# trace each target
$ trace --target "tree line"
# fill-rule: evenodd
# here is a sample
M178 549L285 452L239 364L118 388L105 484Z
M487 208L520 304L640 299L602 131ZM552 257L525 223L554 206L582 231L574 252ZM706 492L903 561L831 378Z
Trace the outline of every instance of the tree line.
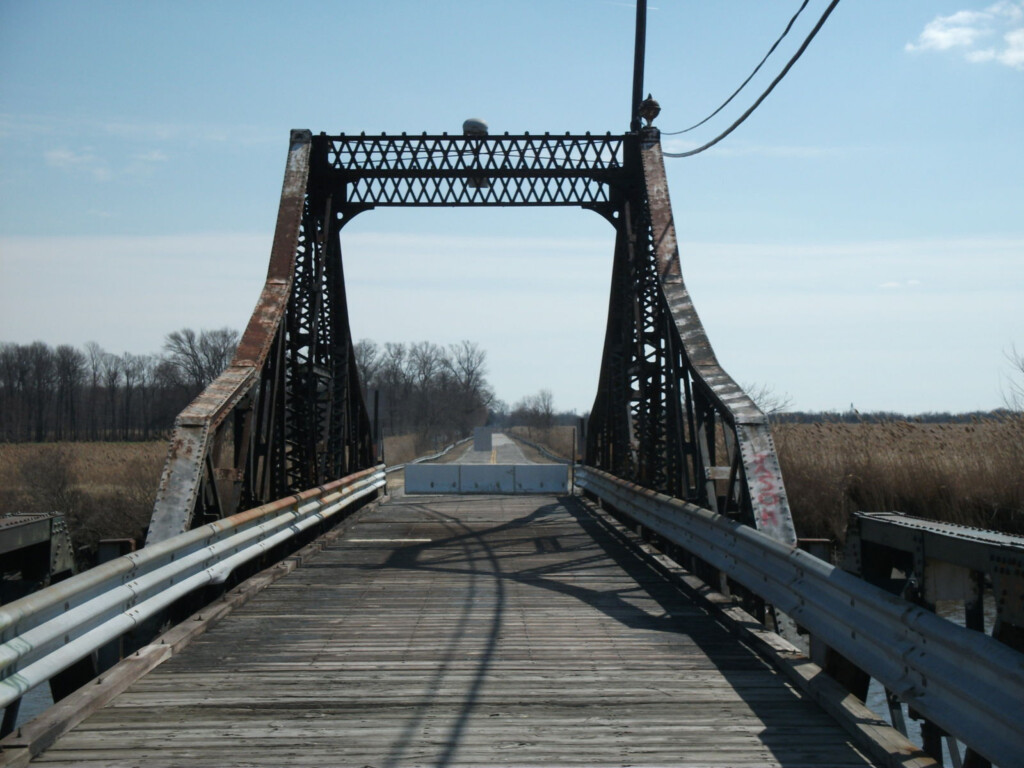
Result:
M502 427L518 426L541 430L547 430L557 426L577 426L581 416L575 410L555 411L552 392L547 389L541 389L535 394L524 397L510 407L502 401L497 401L492 408L489 420L490 425ZM589 415L584 413L584 419Z
M487 380L486 353L476 342L466 341L444 346L425 341L412 343L390 342L379 345L374 341L365 339L355 345L356 360L360 371L368 408L373 409L373 397L377 398L379 424L384 436L417 434L424 446L444 444L466 435L476 426L484 425L495 400L493 391Z
M92 341L79 348L65 344L54 347L40 341L27 344L0 342L0 442L142 441L166 437L178 413L230 363L240 335L230 328L197 331L187 328L167 334L160 354L111 353ZM487 378L487 354L477 343L467 340L445 346L427 342L403 343L362 340L354 348L368 407L372 410L376 396L381 430L384 436L416 434L422 447L445 444L468 434L477 425L545 427L576 422L575 412L556 413L549 389L524 398L511 407L496 398Z
M161 354L111 353L92 341L80 349L66 344L53 347L41 341L25 344L0 341L0 442L93 441L151 440L166 435L178 413L230 362L240 334L228 328L199 331L186 328L166 335Z
M408 344L389 342L379 345L375 341L363 339L355 345L356 362L361 373L368 407L373 408L373 398L376 394L381 431L384 436L417 434L421 448L443 445L468 435L474 427L487 425L499 427L524 426L545 429L558 425L575 425L579 419L576 412L556 412L551 391L543 389L536 394L522 398L511 407L496 397L487 379L486 352L474 342L466 341L444 346L425 341Z

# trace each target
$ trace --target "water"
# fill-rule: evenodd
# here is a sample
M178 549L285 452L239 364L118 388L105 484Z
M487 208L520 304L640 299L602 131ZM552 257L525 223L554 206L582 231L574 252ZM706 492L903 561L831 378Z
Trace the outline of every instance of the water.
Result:
M49 688L48 684L42 684L26 693L22 698L16 725L19 726L33 719L41 714L53 704L53 700Z

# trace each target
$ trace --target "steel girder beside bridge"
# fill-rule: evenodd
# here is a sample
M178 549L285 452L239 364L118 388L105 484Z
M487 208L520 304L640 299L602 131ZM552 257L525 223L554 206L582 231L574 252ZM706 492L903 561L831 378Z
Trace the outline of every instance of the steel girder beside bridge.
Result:
M307 131L293 131L267 281L231 366L178 417L151 524L148 543L371 466L377 455L353 357L341 260L340 231L355 215L376 207L577 206L597 211L615 227L616 237L606 337L598 391L587 431L587 463L644 486L740 519L791 545L796 541L776 456L764 415L718 364L683 283L657 128L623 135L312 135Z

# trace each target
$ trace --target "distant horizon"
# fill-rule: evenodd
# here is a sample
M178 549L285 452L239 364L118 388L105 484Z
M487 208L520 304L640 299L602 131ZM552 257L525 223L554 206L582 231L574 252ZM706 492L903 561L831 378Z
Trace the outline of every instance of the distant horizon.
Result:
M885 409L860 409L853 403L844 408L810 409L786 406L777 411L765 410L771 420L784 422L795 416L824 417L838 417L842 420L871 420L881 418L895 417L909 421L916 420L931 420L935 417L949 417L953 420L967 420L974 416L992 416L1021 413L1006 403L994 407L961 411L948 410L904 411ZM523 401L547 388L541 387L536 390L524 393L510 400L496 395L496 400L500 400L510 411ZM119 357L127 354L152 357L157 360L164 356L163 350L154 352L116 351L96 342L106 352ZM580 417L590 412L590 405L583 408L562 407L555 403L555 415L560 416L572 415ZM11 342L0 337L0 345L10 344L21 344L25 346L40 342L54 349L68 342L52 343L39 339L28 342ZM432 342L428 339L418 339L414 342L383 342L371 339L353 339L356 344L362 341L374 341L380 348L386 343L401 343ZM784 398L786 394L772 391L766 393L769 398ZM81 344L69 344L82 352L92 340ZM197 332L219 330L208 328L193 328ZM240 334L240 330L224 326L226 330L234 331ZM489 409L493 413L499 412Z

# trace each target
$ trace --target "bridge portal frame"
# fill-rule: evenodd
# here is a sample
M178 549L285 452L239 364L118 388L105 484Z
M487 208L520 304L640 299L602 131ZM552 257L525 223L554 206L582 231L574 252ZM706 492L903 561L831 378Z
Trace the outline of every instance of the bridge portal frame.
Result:
M178 417L147 540L159 541L188 529L374 465L378 455L356 368L346 303L340 241L341 230L354 216L377 207L474 207L575 206L599 212L615 229L613 269L601 373L586 435L586 463L637 484L721 513L795 546L796 536L766 417L718 363L683 281L658 129L649 127L625 134L413 135L327 135L293 130L266 285L229 368Z

